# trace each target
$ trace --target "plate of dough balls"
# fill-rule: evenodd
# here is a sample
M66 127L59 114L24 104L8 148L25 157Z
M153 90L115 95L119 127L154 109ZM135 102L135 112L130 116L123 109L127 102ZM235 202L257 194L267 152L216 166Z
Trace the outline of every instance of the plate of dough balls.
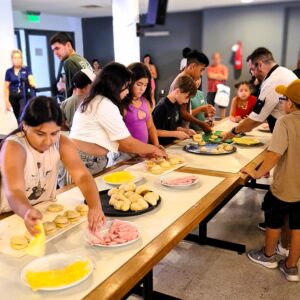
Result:
M184 150L190 153L205 155L224 155L233 153L237 151L237 147L230 145L226 143L220 144L210 143L206 143L205 146L200 146L199 144L191 143L192 144L188 144L183 147Z
M146 160L138 164L134 165L128 168L131 168L138 172L140 171L148 174L159 175L166 174L185 165L186 163L185 159L181 156L177 155L169 155L167 159L161 158L155 158L148 160Z
M158 193L152 190L149 186L145 185L136 186L134 183L129 183L121 185L117 188L113 188L109 190L105 190L100 192L101 201L103 210L106 216L132 216L142 214L152 210L157 207L161 203L161 199Z

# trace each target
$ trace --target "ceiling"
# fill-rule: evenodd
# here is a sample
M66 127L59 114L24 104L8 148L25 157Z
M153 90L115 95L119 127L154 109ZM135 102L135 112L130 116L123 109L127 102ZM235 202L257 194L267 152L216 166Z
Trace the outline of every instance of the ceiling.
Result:
M82 17L112 16L112 0L35 0L12 0L13 10L22 11L37 11L41 13L59 15ZM167 12L176 12L198 10L206 8L226 6L260 4L265 3L286 2L282 0L253 0L251 4L245 4L241 3L241 0L169 0L168 3ZM147 13L148 0L140 0L139 2L141 15ZM96 5L101 7L93 8L85 8L86 5Z

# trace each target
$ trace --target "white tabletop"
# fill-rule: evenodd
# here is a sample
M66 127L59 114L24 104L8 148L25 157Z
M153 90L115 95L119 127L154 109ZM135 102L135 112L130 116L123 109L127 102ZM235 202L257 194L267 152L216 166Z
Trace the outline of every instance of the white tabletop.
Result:
M192 139L181 141L167 148L167 152L170 154L180 154L185 158L187 163L186 167L216 171L235 173L239 172L241 168L245 166L255 158L266 149L269 144L271 136L271 133L266 132L262 132L257 129L255 129L248 133L246 137L257 138L264 144L256 146L245 146L235 145L237 149L235 153L223 155L201 155L189 153L183 150L184 145L192 142ZM233 127L238 124L230 121L231 120L227 120L214 127L214 130L229 131Z
M90 246L84 241L82 230L86 225L86 223L81 224L58 237L47 243L46 248L46 254L62 252L81 255L88 257L94 262L95 269L91 277L78 285L64 290L52 292L33 292L27 287L22 284L20 280L20 273L23 267L34 258L27 256L17 258L2 254L0 256L0 267L1 271L0 292L8 299L62 299L66 300L71 299L81 299L117 270L134 255L147 245L176 220L185 212L198 202L203 197L224 180L225 178L201 175L197 175L199 178L199 183L190 189L176 190L159 185L158 179L151 176L145 176L146 183L159 193L162 199L160 205L152 211L140 216L121 218L132 222L140 229L141 235L141 239L134 243L125 247L106 249ZM84 198L78 188L74 188L57 196L59 201L64 201L64 199L73 199L75 204ZM111 187L105 184L100 177L95 180L100 191Z

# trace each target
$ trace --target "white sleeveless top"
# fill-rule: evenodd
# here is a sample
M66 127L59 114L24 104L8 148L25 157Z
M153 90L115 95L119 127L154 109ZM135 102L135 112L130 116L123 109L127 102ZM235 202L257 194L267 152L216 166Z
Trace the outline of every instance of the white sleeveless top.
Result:
M59 145L59 140L44 153L40 153L31 147L23 133L21 132L7 138L7 140L11 140L20 144L26 150L26 161L24 170L25 188L25 193L31 205L33 205L43 201L51 200L55 200L57 179L58 173L58 168L60 160ZM10 211L11 209L8 202L1 181L0 213ZM13 160L13 154L11 158Z

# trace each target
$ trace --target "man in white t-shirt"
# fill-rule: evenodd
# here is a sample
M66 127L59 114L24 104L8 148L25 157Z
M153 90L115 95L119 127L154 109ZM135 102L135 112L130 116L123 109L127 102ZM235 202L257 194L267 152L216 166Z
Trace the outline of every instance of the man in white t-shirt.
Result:
M272 133L276 121L280 116L285 114L280 105L279 100L280 95L275 90L276 86L281 85L288 85L298 77L289 69L279 66L275 61L271 52L267 48L260 47L253 51L249 58L250 71L258 80L262 82L258 99L252 113L229 132L224 135L223 140L231 138L237 134L250 131L267 120Z

